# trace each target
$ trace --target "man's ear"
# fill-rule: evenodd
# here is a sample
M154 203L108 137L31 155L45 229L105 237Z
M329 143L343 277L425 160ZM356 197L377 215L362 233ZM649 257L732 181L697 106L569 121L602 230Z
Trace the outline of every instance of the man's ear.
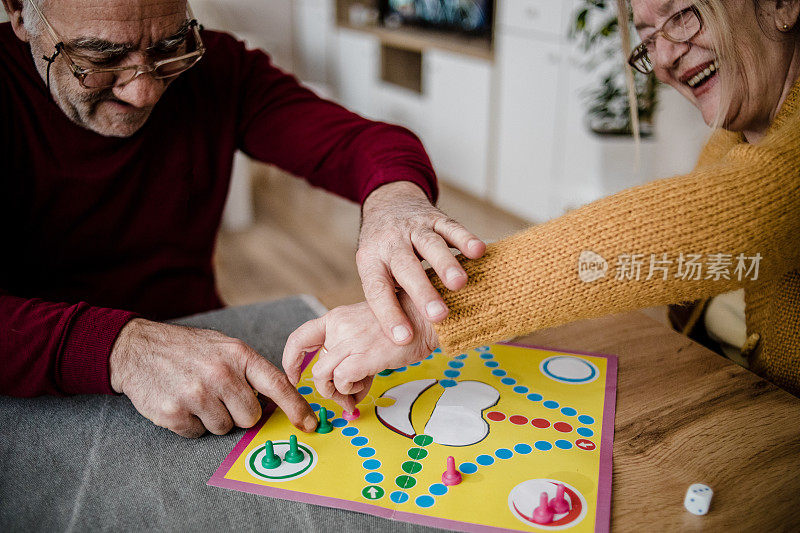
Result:
M2 0L6 12L13 29L18 38L24 42L28 42L30 37L24 25L22 0Z
M775 23L778 30L784 32L791 31L797 25L800 14L800 0L776 0L775 13Z

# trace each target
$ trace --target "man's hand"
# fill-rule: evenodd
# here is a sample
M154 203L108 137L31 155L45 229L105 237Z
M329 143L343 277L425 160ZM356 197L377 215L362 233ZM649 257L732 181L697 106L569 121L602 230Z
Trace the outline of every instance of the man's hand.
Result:
M403 311L411 318L415 333L413 342L398 347L386 336L367 302L335 308L320 318L307 322L290 335L284 351L283 366L291 382L296 385L299 381L304 353L312 351L325 345L326 350L321 352L312 370L312 374L316 389L323 397L332 399L348 411L353 411L356 405L368 392L375 374L387 368L396 368L420 361L434 350L439 342L430 322L419 314L408 296L401 292L399 296Z
M261 407L256 395L256 391L270 398L283 410L294 425L305 432L314 431L317 423L314 413L283 373L243 342L215 331L196 329L135 319L125 326L118 337L110 357L110 376L112 389L128 396L137 410L154 423L185 437L200 437L207 430L215 434L226 434L234 425L251 428L261 417Z
M408 318L403 312L396 296L396 283L409 295L420 315L435 323L444 320L448 311L442 298L431 284L420 262L419 257L426 259L448 289L457 290L464 287L467 281L466 273L451 253L448 245L453 246L470 259L481 258L487 246L460 224L434 207L420 188L411 182L398 182L385 185L372 192L363 204L362 224L356 261L366 300L387 337L399 345L411 343L414 332Z

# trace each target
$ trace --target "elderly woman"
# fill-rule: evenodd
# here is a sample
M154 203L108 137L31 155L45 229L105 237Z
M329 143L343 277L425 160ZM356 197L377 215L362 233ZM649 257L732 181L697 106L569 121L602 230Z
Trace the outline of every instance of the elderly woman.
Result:
M301 352L325 346L312 372L319 392L348 408L365 395L375 372L420 360L439 344L447 354L575 320L645 307L696 300L743 288L746 306L746 349L751 369L794 394L800 396L800 80L800 32L798 26L799 0L719 0L694 3L688 0L632 0L634 21L642 42L631 54L629 64L675 88L696 106L708 124L718 126L705 147L693 172L623 191L490 246L481 260L461 260L470 280L464 289L453 293L436 281L450 311L446 320L431 326L405 295L401 300L416 329L412 340L400 347L385 337L366 303L338 308L296 330L286 345L283 364L291 380L298 381Z

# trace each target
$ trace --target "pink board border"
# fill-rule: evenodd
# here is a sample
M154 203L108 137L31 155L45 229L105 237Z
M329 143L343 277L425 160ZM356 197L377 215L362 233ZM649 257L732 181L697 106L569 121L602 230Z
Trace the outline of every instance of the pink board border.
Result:
M472 533L482 533L506 531L518 531L427 516L414 513L405 512L370 504L310 494L284 489L242 482L225 478L226 474L255 437L276 407L273 402L268 402L264 409L261 420L254 426L248 430L223 461L206 484L208 485L271 497L359 512L375 516L428 526ZM559 349L511 342L499 342L504 345L543 350L576 355L585 355L607 359L606 383L604 403L603 428L601 435L601 448L595 531L602 533L608 532L610 528L610 519L614 425L618 367L618 356L597 353ZM306 355L300 368L304 370L317 352L311 352Z

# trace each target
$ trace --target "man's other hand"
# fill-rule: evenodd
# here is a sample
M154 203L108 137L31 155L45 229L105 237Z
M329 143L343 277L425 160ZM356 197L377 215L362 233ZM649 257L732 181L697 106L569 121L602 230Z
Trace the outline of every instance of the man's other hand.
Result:
M110 376L112 389L128 396L137 410L154 423L185 437L199 437L207 431L219 435L228 433L235 425L243 428L252 427L261 417L261 407L255 392L271 398L298 429L309 432L315 429L317 420L311 408L288 380L286 375L243 342L215 331L190 328L135 319L125 326L118 337L110 357Z
M466 286L467 275L450 250L450 246L456 248L469 259L477 259L485 253L486 245L463 226L433 206L421 188L410 182L395 182L380 187L371 193L364 202L359 247L356 257L358 269L366 299L387 337L400 346L412 342L413 332L409 318L404 314L396 294L396 286L404 289L421 315L432 322L439 322L447 316L448 311L441 296L431 284L419 259L426 259L447 288L456 291Z

